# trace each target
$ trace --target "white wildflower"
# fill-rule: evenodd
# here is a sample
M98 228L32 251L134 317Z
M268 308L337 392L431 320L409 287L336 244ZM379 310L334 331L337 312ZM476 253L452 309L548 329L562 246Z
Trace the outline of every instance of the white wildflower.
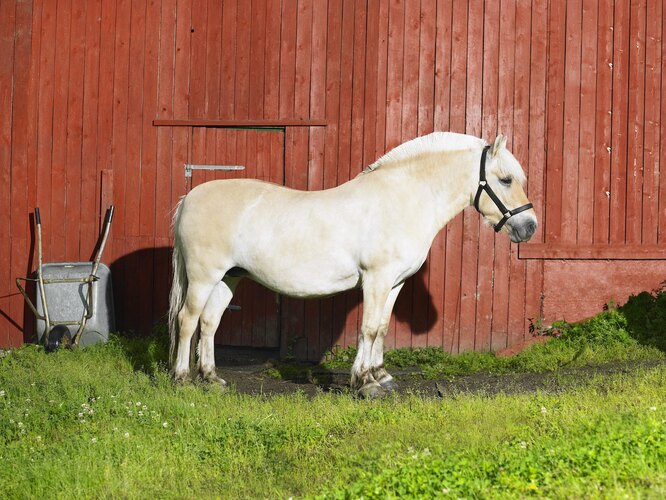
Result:
M78 415L79 418L83 418L84 414L81 412L79 412Z
M0 390L0 397L4 397L6 394L7 393L3 390Z
M162 425L165 429L168 425L168 424L167 422L163 422Z
M18 422L17 425L20 429L21 428L25 425L21 422Z
M542 414L545 414L549 411L543 406L541 406L541 410L540 410Z
M648 409L651 411L655 411L657 410L656 406L652 406Z
M97 443L97 438L95 437L94 436L91 440L92 443Z
M129 432L125 432L124 435L125 438L129 438L130 434L129 436Z
M522 449L526 449L527 447L527 443L525 441L521 441L519 445L520 448Z
M143 412L142 411L138 411L137 415L140 417L144 416L143 415Z

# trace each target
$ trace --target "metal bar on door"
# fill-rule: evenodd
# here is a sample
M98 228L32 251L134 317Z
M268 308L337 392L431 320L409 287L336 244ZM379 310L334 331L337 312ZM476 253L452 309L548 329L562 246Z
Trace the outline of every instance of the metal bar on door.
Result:
M188 178L192 177L192 171L195 170L221 171L238 171L246 169L244 166L232 165L203 165L189 164L185 164L185 177Z

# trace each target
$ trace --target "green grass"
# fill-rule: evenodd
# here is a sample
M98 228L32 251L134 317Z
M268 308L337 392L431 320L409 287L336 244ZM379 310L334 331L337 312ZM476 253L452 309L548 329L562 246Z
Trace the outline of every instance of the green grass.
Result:
M254 397L197 386L172 386L164 367L146 360L151 375L135 368L137 363L120 340L107 345L47 355L38 346L21 347L0 360L0 498L66 497L265 498L312 497L349 498L424 497L448 493L456 497L522 497L533 492L558 497L631 495L660 497L666 493L666 369L662 366L602 379L592 379L568 393L486 397L465 394L438 400L408 396L367 403L346 395L322 394L310 400L302 395ZM144 341L145 352L158 348Z
M666 367L663 363L615 375L581 380L566 392L491 396L460 394L439 399L404 396L378 401L360 401L349 395L320 394L311 400L301 394L270 397L248 396L197 385L173 386L165 368L166 350L165 331L150 339L113 339L106 345L46 355L41 347L25 345L0 359L0 498L94 498L99 497L158 498L417 498L443 496L474 498L523 498L534 494L553 498L604 497L663 498L666 494ZM558 337L515 358L496 358L490 354L449 357L433 350L407 351L386 355L395 364L454 365L438 373L521 370L540 371L587 362L662 357L663 294L652 294L637 303L610 310L591 321L576 325L558 325Z
M499 357L492 353L479 353L471 352L452 355L436 347L412 349L404 348L388 351L385 355L385 364L390 368L419 367L426 377L431 379L484 372L498 373L555 371L563 367L573 368L588 365L599 365L603 363L666 359L666 292L662 289L652 293L644 292L631 298L624 306L617 308L613 307L590 319L574 324L559 322L540 333L547 336L548 340L542 344L536 344L515 356ZM327 355L322 366L333 369L350 367L356 354L356 347L351 347L344 349L337 349Z

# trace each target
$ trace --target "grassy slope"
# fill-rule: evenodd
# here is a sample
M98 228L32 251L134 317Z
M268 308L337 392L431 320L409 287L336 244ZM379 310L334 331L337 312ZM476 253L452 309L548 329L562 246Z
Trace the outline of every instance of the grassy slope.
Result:
M464 496L509 495L521 496L534 490L556 496L604 493L666 494L666 369L658 368L591 382L567 394L484 397L470 396L433 400L411 397L375 402L358 401L348 396L322 395L312 400L296 395L268 399L206 390L196 386L173 387L163 369L156 368L152 377L133 369L122 346L115 344L48 356L35 346L19 349L0 361L0 467L0 497L96 497L102 495L129 497L285 497L293 496L370 497L435 495L444 491Z
M437 400L406 397L373 402L358 401L349 396L324 394L310 401L299 394L268 399L220 392L196 386L173 387L160 363L166 354L164 342L115 340L107 345L51 355L32 345L14 351L0 360L0 498L51 497L253 497L321 496L348 498L422 497L448 494L470 497L523 497L532 492L558 497L633 495L659 497L666 495L666 370L663 366L586 382L567 393L488 397L465 395ZM569 364L620 359L663 357L664 294L641 297L642 302L606 313L581 325L560 325L560 337L508 361L487 354L453 358L429 350L394 354L394 363L445 365L452 363L454 368L432 368L440 373L465 373L481 369L537 371Z

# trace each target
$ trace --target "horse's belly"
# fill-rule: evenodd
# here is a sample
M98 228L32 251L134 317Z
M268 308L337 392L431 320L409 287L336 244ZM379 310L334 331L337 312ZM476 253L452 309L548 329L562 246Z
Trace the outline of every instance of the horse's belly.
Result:
M286 259L284 263L268 267L258 265L246 267L251 278L270 289L282 294L294 297L305 298L324 297L357 287L360 283L360 275L357 268L351 266L339 267L328 265L325 261L318 264L305 262L295 263Z

